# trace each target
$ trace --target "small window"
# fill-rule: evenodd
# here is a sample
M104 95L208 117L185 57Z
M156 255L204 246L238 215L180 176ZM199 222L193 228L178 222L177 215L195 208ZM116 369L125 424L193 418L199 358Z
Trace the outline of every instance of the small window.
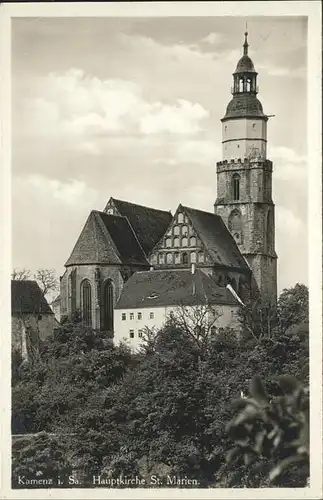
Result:
M184 221L184 217L183 213L178 213L178 218L177 216L178 223L183 223Z
M196 263L196 252L191 252L190 257L191 263Z
M164 253L160 253L158 257L159 264L164 264L165 260L165 255Z
M188 241L187 237L183 237L181 241L182 245L182 247L187 247L188 245Z
M188 218L186 214L184 214L184 223L188 223Z
M168 247L168 248L172 246L172 239L170 238L166 238L166 242L164 243L166 243L166 247Z
M178 252L177 251L174 255L174 263L176 264L180 264L180 253Z
M256 125L254 122L252 125L253 130L254 128L255 130Z
M173 262L173 257L172 253L167 253L166 258L167 265L168 264L172 264Z
M233 195L233 199L237 202L240 198L240 177L238 174L234 174L232 178Z
M180 241L179 237L175 237L174 240L174 247L179 247L180 245Z
M178 226L174 226L174 235L179 235L180 233L180 227Z
M182 256L183 264L188 264L188 255L185 251Z
M149 317L150 319L154 319L154 312L150 312Z
M187 236L188 232L188 227L186 226L182 226L182 236Z
M142 313L140 312L139 311L137 316L139 321L140 320L142 319Z
M115 214L114 213L114 212L113 208L108 208L107 213L111 215Z
M142 329L139 329L138 332L138 337L141 338L142 338L143 334L143 333Z
M190 246L195 247L197 242L196 243L196 238L195 236L191 236L190 239Z
M156 264L157 262L157 255L155 254L154 253L151 257L151 262L152 264Z
M122 321L126 320L126 313L122 313Z
M198 262L200 263L204 263L204 254L203 252L199 252L198 255Z
M130 313L130 320L134 320L134 313Z
M134 338L134 330L129 330L129 336L130 338Z

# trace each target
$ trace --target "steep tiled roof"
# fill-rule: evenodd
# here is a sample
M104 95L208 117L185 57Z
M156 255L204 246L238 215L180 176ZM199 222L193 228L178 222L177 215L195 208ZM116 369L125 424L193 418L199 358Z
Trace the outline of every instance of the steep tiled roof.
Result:
M215 214L182 206L183 210L185 211L206 249L214 264L216 264L249 270L248 266L231 234L225 225L221 217Z
M120 309L169 306L180 305L226 304L237 305L237 301L227 289L218 285L213 278L208 276L198 268L193 275L190 270L184 269L180 270L158 270L138 272L134 274L126 283L123 289L120 299L116 305L116 309Z
M146 259L143 251L128 221L125 217L110 215L103 212L96 211L92 211L85 225L69 258L65 265L94 264L140 264L148 266L149 264Z
M121 216L127 217L146 255L148 255L157 242L161 239L172 219L172 215L170 212L151 208L120 200L110 198L109 203L112 202Z
M43 295L36 281L28 280L11 280L11 302L12 314L25 314L29 313L34 314L53 314L53 312L48 304L46 299Z

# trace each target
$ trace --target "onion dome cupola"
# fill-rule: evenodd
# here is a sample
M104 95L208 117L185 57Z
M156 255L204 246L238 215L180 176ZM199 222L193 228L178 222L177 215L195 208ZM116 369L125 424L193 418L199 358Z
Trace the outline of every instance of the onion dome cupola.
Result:
M257 74L252 60L248 54L248 34L246 31L243 47L243 55L238 62L235 72L233 74L233 83L232 92L233 98L229 103L227 107L226 113L222 121L225 121L231 118L262 118L266 120L269 118L264 114L261 102L257 98L256 96L258 92L257 81Z

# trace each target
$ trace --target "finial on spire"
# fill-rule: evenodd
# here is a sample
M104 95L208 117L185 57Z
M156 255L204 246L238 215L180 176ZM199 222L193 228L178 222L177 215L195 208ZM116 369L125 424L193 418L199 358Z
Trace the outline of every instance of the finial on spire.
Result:
M249 47L247 39L248 35L247 26L247 22L246 24L246 30L244 34L245 35L245 39L243 47L244 49L244 55L248 55L248 45Z

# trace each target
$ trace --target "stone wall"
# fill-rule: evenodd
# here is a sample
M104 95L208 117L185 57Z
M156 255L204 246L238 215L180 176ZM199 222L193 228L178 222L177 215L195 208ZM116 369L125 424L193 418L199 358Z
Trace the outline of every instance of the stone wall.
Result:
M27 351L32 347L38 350L39 342L53 335L54 329L58 324L55 318L54 314L44 314L40 315L38 320L38 315L30 314L24 314L21 316L16 315L12 316L12 349L16 350L21 354L24 359L27 357Z

